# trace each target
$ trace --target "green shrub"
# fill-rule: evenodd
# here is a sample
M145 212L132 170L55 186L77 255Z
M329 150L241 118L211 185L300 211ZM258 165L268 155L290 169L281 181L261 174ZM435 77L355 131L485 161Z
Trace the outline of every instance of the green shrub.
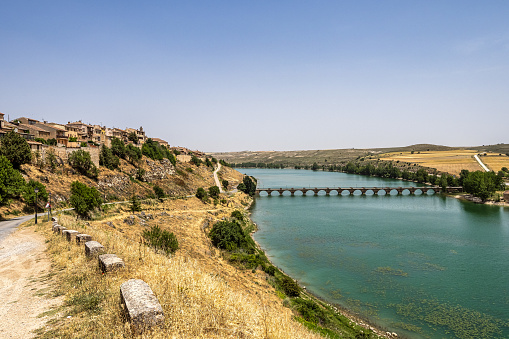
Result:
M167 254L171 254L178 250L179 246L176 236L172 233L171 233L166 230L161 230L157 225L148 230L144 230L142 234L143 238L148 242L149 246L163 251Z
M199 188L198 188L196 193L196 197L204 202L207 202L208 198L208 195L206 191L201 187Z
M308 300L300 298L293 299L293 303L295 308L301 315L305 320L311 322L315 324L320 323L325 323L327 320L327 316L325 310L321 307L315 302L311 300Z
M294 280L287 276L284 276L280 279L279 284L285 294L290 297L298 297L300 294L300 289L298 285Z
M224 190L227 190L228 188L229 183L228 180L223 179L221 183L223 187Z
M241 211L237 210L236 210L231 213L231 217L236 219L242 222L243 220L244 222L244 217Z
M98 175L98 171L96 166L94 164L91 159L90 153L86 151L82 150L78 150L71 153L68 160L69 164L81 174L96 179Z
M228 251L234 251L238 249L242 249L249 253L254 253L255 248L254 243L250 237L250 236L246 234L239 223L235 221L225 221L216 222L213 226L209 234L209 236L214 246L218 248L227 250Z
M273 276L275 275L276 271L277 270L275 266L271 265L266 265L268 266L263 266L263 268L264 272L265 272L270 275Z
M165 196L164 190L160 187L157 185L156 184L153 188L155 194L158 199L163 199Z
M191 158L191 162L195 165L199 167L202 164L202 160L201 160L197 157L194 155Z
M71 195L69 200L71 205L79 216L86 218L89 216L89 213L102 204L99 191L93 187L89 187L86 185L78 181L74 181L71 185Z
M141 211L141 204L138 199L138 197L134 194L133 194L130 200L130 210L132 213Z
M219 197L220 191L219 187L217 186L212 186L210 187L209 188L209 192L208 192L210 197L214 199L217 199Z

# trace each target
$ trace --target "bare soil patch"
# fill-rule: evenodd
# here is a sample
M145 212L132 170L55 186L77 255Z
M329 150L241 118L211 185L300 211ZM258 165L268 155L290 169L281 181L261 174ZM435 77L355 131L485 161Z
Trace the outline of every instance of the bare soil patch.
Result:
M45 240L43 236L34 232L33 228L24 228L15 232L0 243L0 298L2 302L0 306L0 338L33 338L35 335L33 331L44 326L49 316L42 314L51 308L60 305L62 297L55 297L53 293L52 282L50 270L50 262L45 253Z

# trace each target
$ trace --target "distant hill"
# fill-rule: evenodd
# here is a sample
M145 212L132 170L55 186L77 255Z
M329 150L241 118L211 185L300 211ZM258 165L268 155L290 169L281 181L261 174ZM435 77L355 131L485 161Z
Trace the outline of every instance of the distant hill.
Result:
M311 165L315 162L321 165L347 163L349 161L353 161L362 158L377 158L379 155L390 152L406 152L413 151L417 152L432 151L444 151L456 149L472 149L465 147L452 147L439 145L425 144L418 144L404 147L381 148L359 149L352 148L348 149L310 150L288 151L251 151L235 152L209 153L215 158L224 160L229 163L261 163L278 165L282 165L286 167L302 166Z

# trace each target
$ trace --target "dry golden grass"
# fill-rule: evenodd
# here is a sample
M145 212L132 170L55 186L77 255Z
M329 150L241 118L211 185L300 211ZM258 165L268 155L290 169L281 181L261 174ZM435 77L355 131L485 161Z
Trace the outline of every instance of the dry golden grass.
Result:
M509 168L509 158L508 156L491 153L487 153L486 156L481 156L480 158L483 163L490 169L498 173L501 169L503 167Z
M43 337L123 338L132 336L130 327L121 320L119 304L119 290L122 283L133 278L141 279L149 284L163 307L165 318L164 327L142 337L148 338L192 338L196 337L219 338L231 337L252 338L319 338L294 320L290 310L282 306L281 300L275 296L274 290L265 280L263 271L254 273L239 270L226 263L210 246L203 230L205 222L220 218L234 208L241 206L240 200L231 198L231 208L219 209L194 199L168 202L150 211L150 206L145 206L145 213L149 213L164 210L163 215L149 221L175 233L181 248L171 257L160 254L136 240L144 226L127 226L118 222L128 214L120 212L119 216L86 224L69 216L61 215L59 224L89 234L106 247L108 253L114 253L124 260L126 268L115 273L101 274L98 267L97 259L89 259L84 256L84 247L69 243L60 235L52 234L49 223L40 223L38 229L48 237L48 248L61 281L58 289L66 295L67 305L64 316L44 332ZM115 229L105 223L112 222Z
M412 155L411 152L394 152L381 155L380 159L388 161L399 161L419 164L419 165L427 167L435 168L439 171L457 175L464 169L471 171L481 170L481 168L473 157L477 152L473 150L454 150L452 151L426 151L416 152Z

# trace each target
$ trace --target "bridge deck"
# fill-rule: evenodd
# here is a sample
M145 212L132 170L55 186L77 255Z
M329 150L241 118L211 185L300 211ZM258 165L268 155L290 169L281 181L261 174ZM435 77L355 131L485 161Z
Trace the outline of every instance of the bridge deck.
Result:
M416 190L426 194L430 192L434 193L443 192L442 188L438 186L426 186L420 187L410 186L408 187L318 187L310 188L312 187L294 188L257 188L255 192L258 196L262 192L266 192L270 196L272 192L278 192L280 196L286 191L290 192L292 196L296 192L300 191L304 196L310 191L317 195L320 191L324 191L328 196L332 191L336 191L340 195L346 190L350 195L359 190L363 196L369 191L371 191L375 194L378 194L382 191L390 195L392 191L396 191L399 194L403 194L404 190L408 190L410 194L415 194ZM447 193L458 192L463 192L463 187L446 187L445 190Z

